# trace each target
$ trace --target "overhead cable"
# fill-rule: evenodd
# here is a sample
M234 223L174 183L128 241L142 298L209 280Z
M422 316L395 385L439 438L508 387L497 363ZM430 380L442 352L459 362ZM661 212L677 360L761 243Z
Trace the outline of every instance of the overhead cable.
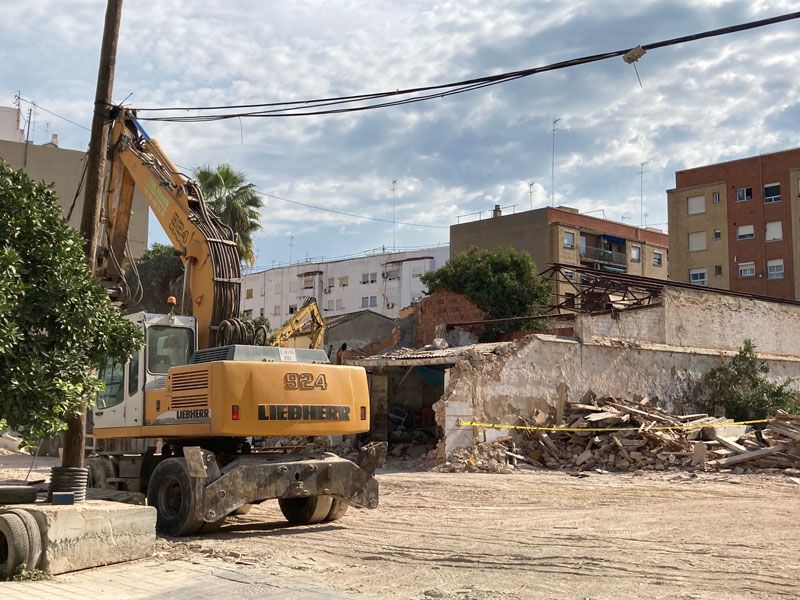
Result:
M633 54L680 44L739 32L793 20L800 18L800 11L773 17L618 50L558 62L543 66L442 84L355 95L302 100L249 104L184 107L165 107L139 108L137 112L208 111L254 109L265 109L253 111L187 115L139 117L140 120L179 122L203 122L245 117L266 118L308 116L349 113L414 103L459 94L542 73L605 60L622 56L628 63ZM372 101L401 96L412 96L395 100L367 103Z

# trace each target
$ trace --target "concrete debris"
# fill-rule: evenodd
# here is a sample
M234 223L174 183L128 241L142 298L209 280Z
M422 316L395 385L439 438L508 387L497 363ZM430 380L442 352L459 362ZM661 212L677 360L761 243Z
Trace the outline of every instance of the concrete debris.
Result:
M754 430L734 438L724 436L729 431L744 431L744 427L724 425L734 421L704 414L674 415L652 406L648 398L637 402L611 397L597 398L590 391L580 403L567 403L562 427L568 431L524 431L517 457L532 465L560 469L627 471L642 475L645 470L703 469L735 467L734 472L743 473L761 469L790 469L789 476L800 466L800 416L779 411L769 422L763 431ZM544 426L540 413L531 419L521 419L525 425Z
M464 448L458 449L451 453L445 462L433 468L434 472L479 472L508 474L515 471L516 467L509 462L509 447L501 441L480 444L472 448Z

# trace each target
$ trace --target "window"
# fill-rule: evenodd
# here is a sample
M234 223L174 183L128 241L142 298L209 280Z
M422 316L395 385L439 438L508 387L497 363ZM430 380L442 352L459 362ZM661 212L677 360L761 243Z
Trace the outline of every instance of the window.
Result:
M370 296L369 302L369 306L372 307L377 307L377 296Z
M312 275L305 275L303 278L303 289L313 289L314 287L314 276Z
M716 204L720 202L720 193L715 191L716 192L712 192L712 203Z
M248 299L252 299L253 297L253 288L247 288L246 291L245 298Z
M389 270L387 270L387 279L391 280L395 280L400 278L400 271L398 267L394 267Z
M275 305L274 304L272 316L277 316L281 315L281 306L279 305Z
M693 269L689 270L690 279L690 283L700 286L707 286L707 269L703 268Z
M631 246L631 261L634 262L640 262L641 258L641 247L637 246Z
M714 240L720 240L721 238L721 230L719 229L714 229Z
M251 318L252 316L252 309L248 309L243 311L243 317L247 318Z
M777 221L775 222L767 222L765 229L765 241L778 241L783 239L782 232L782 221Z
M194 336L191 329L165 326L152 326L147 328L147 357L148 369L151 373L166 374L170 367L187 364L193 351Z
M360 279L361 284L367 284L369 280L369 273L362 273L361 276L361 281Z
M695 196L687 198L688 210L688 214L697 214L705 212L705 197L701 195L699 196Z
M706 232L696 232L694 233L689 233L688 238L688 248L690 252L697 251L703 251L707 249Z
M784 264L783 259L777 259L773 260L767 260L767 278L772 280L773 279L784 279Z
M574 271L570 270L565 270L564 269L563 274L565 278L566 279L570 281L574 281L575 277L575 275Z
M362 297L361 300L361 307L364 308L368 308L369 304L369 297Z
M297 292L297 285L298 285L296 281L290 281L289 286L289 291L290 293L295 292Z
M748 187L744 188L738 188L736 194L736 198L737 202L745 201L752 199L752 188Z
M714 275L717 276L722 276L722 265L715 265L714 270Z
M663 256L662 252L658 251L653 251L653 258L652 260L653 266L660 267L662 266L663 262Z
M297 311L297 305L289 305L288 310L288 314L291 315L295 314Z
M259 311L259 315L262 319L265 315L265 308L261 307Z
M344 277L339 277L339 285L340 287L344 287L348 286L349 277L347 276L342 276Z
M764 186L764 203L773 203L781 201L780 187L780 183L772 183Z
M123 387L124 365L109 358L104 365L100 368L99 378L105 385L105 389L99 392L97 397L96 404L97 408L104 409L119 404L123 401Z
M131 396L135 395L139 390L139 368L140 352L136 352L131 358L128 367L128 395Z
M575 241L575 234L572 232L564 232L563 237L563 247L569 249L573 249Z
M344 309L343 300L344 299L337 299L336 302L336 310L342 310Z
M327 310L330 311L334 310L335 303L334 300L330 299L327 302Z
M412 278L419 278L423 275L424 271L423 265L421 264L416 264L412 265Z
M739 269L739 277L744 278L751 277L755 277L755 264L752 262L745 263L739 263L738 267Z
M333 288L335 284L335 278L333 277L328 277L327 280L327 287L329 288Z
M372 283L376 283L377 279L377 272L373 272L369 274L369 282Z
M575 294L573 293L565 293L565 298L564 307L569 308L574 308L575 306Z
M738 227L737 232L737 240L741 240L752 239L754 238L754 225L744 225Z

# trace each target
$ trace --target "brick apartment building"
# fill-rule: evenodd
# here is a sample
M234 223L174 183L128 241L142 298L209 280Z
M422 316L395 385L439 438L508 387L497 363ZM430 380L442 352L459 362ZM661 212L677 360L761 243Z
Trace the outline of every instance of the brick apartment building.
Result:
M675 281L794 300L799 298L800 266L797 219L800 188L800 148L788 150L675 172L676 188L668 191L670 262L670 278Z
M518 250L529 252L539 270L544 270L551 262L662 279L667 279L667 260L668 236L661 231L649 228L642 228L582 214L575 209L567 207L544 208L502 216L497 206L491 218L450 226L450 256L473 247L493 248L510 246ZM558 281L554 292L556 299L563 300L574 294L574 282Z

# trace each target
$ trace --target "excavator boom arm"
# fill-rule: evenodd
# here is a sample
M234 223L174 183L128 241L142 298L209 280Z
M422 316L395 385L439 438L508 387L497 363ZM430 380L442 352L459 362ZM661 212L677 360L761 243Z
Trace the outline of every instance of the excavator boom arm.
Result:
M104 247L98 260L100 277L110 287L123 281L122 260L126 244L134 191L138 189L162 226L184 264L191 301L191 311L197 321L199 349L216 346L224 341L220 328L226 321L238 318L241 278L240 256L230 231L206 204L198 185L180 172L155 140L149 137L135 118L133 111L121 109L114 119L111 137L109 159L111 164L109 181L105 197L106 234Z

